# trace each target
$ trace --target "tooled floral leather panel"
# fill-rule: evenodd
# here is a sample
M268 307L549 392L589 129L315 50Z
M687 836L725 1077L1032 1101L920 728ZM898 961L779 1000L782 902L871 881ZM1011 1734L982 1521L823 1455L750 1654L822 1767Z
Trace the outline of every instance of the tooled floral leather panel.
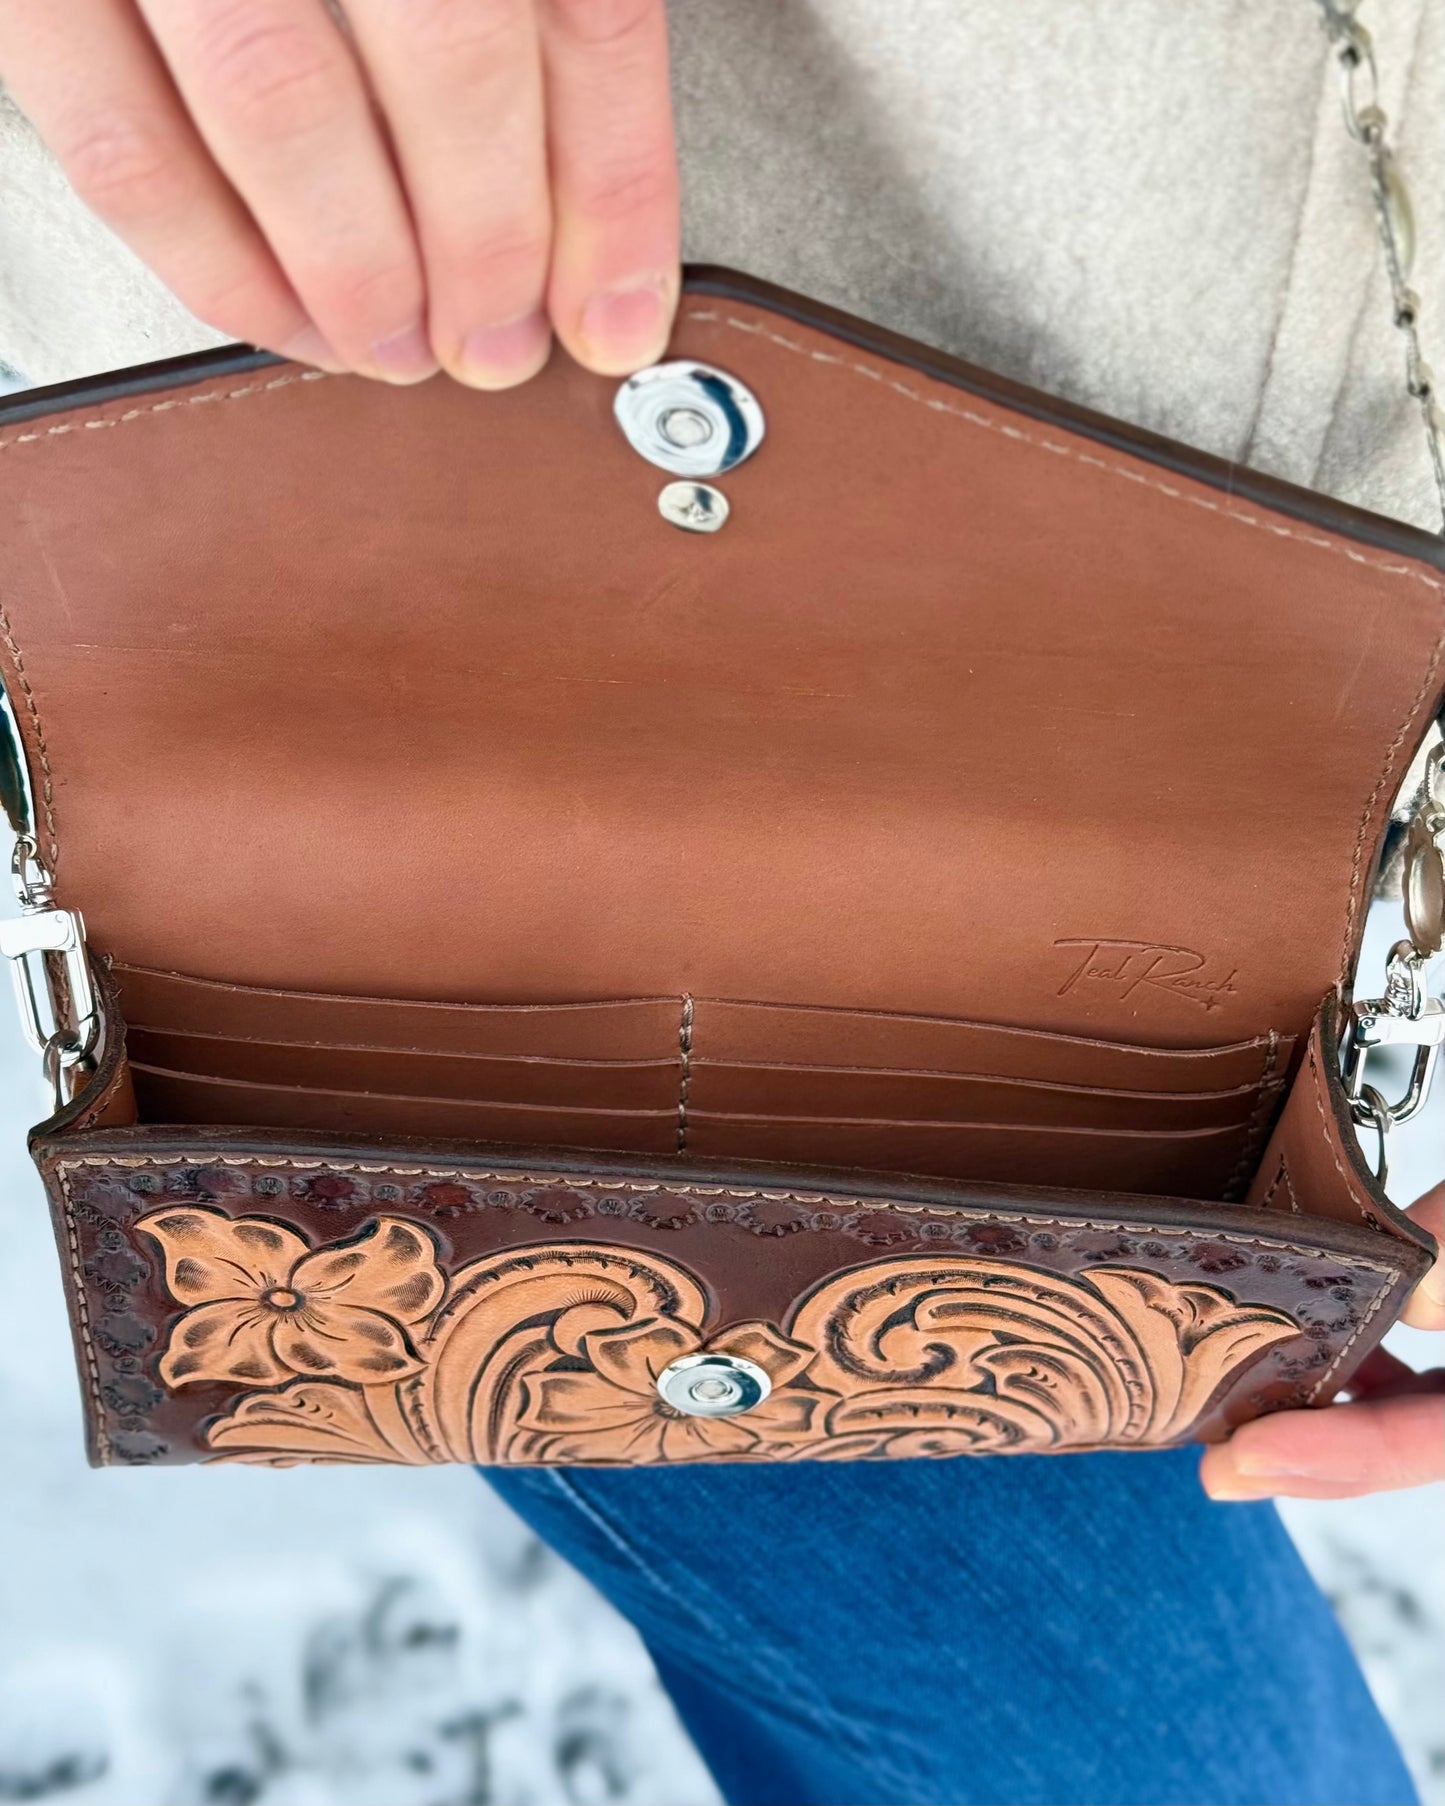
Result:
M838 1459L1157 1445L1222 1434L1247 1416L1329 1398L1391 1317L1416 1251L1383 1237L1331 1225L1336 1250L1296 1243L1257 1213L1212 1210L1208 1229L1181 1221L1181 1207L1137 1198L1038 1200L920 1185L911 1189L701 1182L678 1169L561 1171L468 1160L426 1163L317 1152L129 1151L122 1131L112 1148L43 1159L69 1275L94 1458L109 1463L198 1460L612 1464L737 1459ZM756 1409L728 1419L680 1417L661 1402L653 1382L669 1361L707 1348L744 1356L767 1370L773 1391Z

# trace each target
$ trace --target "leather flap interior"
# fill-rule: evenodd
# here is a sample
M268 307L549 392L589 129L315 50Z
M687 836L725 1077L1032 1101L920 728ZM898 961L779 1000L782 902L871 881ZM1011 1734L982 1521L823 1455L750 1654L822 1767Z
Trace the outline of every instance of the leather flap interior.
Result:
M44 415L0 431L0 575L10 687L27 738L63 903L84 907L95 947L131 965L262 986L438 1002L558 1003L681 996L927 1014L1173 1048L1300 1034L1351 958L1384 812L1440 687L1441 579L1424 557L1365 543L1339 526L1231 497L1201 459L1196 476L982 394L976 374L785 317L764 292L686 296L674 348L736 372L762 399L768 434L757 455L722 480L733 514L715 536L679 533L656 508L664 476L633 453L612 419L614 385L556 357L538 382L498 396L439 380L405 391L272 365Z

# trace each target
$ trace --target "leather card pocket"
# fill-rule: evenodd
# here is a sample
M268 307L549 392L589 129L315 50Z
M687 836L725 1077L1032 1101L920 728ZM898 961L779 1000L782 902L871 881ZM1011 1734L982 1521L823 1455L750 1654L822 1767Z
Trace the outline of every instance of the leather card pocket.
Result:
M124 1019L132 1026L206 1034L238 1040L471 1056L528 1057L635 1062L676 1057L682 1000L672 997L558 1004L514 1005L424 1002L325 995L237 985L119 965L114 968Z
M693 1008L692 1049L694 1063L770 1064L971 1075L1155 1092L1203 1092L1253 1085L1286 1068L1294 1038L1271 1035L1217 1047L1159 1048L958 1019L755 1003L698 1000Z
M1239 1125L1249 1119L1257 1107L1261 1087L1256 1083L1208 1091L1136 1090L969 1074L895 1072L849 1068L726 1065L692 1058L689 1069L689 1112L789 1118L882 1119L903 1122L979 1122L1167 1131Z
M1253 1143L1251 1125L1162 1132L965 1123L839 1122L700 1115L688 1112L686 1150L699 1158L738 1158L804 1165L823 1164L978 1181L1136 1192L1179 1192L1203 1198L1220 1197L1231 1187L1244 1150Z
M156 1068L199 1076L308 1090L327 1090L603 1110L676 1109L680 1085L681 1057L643 1062L565 1060L531 1055L504 1057L263 1042L132 1027L128 1034L129 1057L136 1069Z
M136 1066L133 1077L142 1120L147 1122L363 1133L660 1153L676 1151L677 1110L598 1110L313 1088L302 1089Z

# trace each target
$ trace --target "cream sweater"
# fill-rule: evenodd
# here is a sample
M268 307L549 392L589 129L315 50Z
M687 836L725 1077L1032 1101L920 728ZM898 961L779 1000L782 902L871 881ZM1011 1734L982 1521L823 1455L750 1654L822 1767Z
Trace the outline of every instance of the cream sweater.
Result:
M684 177L686 256L764 275L1040 387L1218 453L1426 526L1438 526L1417 416L1404 399L1402 349L1393 330L1361 154L1343 130L1335 74L1312 0L753 0L672 0L674 81ZM35 383L130 364L214 342L80 206L20 115L0 99L0 356ZM1413 193L1420 242L1414 282L1426 299L1427 358L1445 372L1445 8L1436 0L1365 0L1362 16L1375 36L1385 102Z

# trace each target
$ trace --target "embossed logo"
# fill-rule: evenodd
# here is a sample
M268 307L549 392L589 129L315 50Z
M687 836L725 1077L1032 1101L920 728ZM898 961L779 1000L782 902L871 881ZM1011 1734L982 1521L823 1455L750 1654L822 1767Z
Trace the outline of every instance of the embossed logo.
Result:
M1104 988L1123 1000L1143 989L1164 991L1208 1012L1222 1007L1224 998L1237 995L1237 969L1211 968L1208 956L1186 947L1119 939L1074 937L1057 939L1053 946L1068 951L1075 962L1056 994L1061 997L1085 988Z

